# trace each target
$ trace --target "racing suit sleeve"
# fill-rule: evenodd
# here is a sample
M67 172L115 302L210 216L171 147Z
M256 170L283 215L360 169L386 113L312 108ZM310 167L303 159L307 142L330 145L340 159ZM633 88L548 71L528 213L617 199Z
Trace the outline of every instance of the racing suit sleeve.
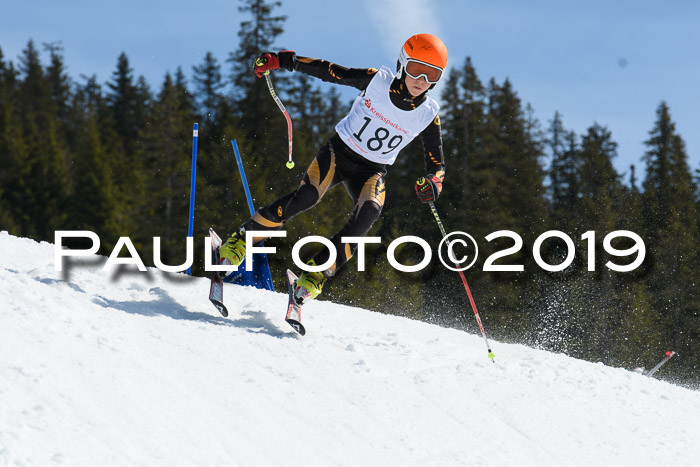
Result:
M441 181L444 179L445 171L445 167L442 143L440 120L438 115L420 134L424 148L425 166L426 174L434 174L439 177Z
M325 60L300 56L296 55L294 62L294 68L295 70L320 79L325 82L334 83L354 87L360 90L366 89L378 69L372 68L348 68Z

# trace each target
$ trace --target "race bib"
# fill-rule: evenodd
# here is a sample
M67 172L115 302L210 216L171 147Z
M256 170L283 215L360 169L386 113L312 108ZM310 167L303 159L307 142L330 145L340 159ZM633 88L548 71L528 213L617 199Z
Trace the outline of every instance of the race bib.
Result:
M394 106L389 97L389 90L394 76L388 68L382 67L375 75L366 90L357 97L349 113L336 127L336 131L352 150L371 161L388 165L393 164L399 152L430 124L437 115L439 108L438 103L428 97L418 108L406 112Z

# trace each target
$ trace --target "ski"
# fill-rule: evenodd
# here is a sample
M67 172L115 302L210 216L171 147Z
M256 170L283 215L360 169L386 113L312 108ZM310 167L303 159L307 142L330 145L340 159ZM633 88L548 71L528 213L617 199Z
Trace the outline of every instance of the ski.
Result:
M211 282L209 295L209 299L216 308L224 317L228 317L228 312L223 302L223 293L224 275L216 271L213 271L211 277ZM212 265L219 265L220 263L219 248L221 247L222 243L221 239L211 227L209 231L211 239L212 261Z
M287 269L287 273L289 285L289 299L287 311L285 319L290 326L302 336L304 336L306 331L304 327L301 323L301 305L298 304L295 299L294 294L298 277L291 271Z

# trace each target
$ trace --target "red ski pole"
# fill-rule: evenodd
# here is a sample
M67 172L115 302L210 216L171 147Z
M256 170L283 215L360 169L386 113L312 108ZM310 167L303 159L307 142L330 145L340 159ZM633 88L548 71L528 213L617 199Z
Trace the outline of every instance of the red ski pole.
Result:
M265 71L264 74L269 91L274 100L279 108L283 113L287 121L288 137L289 151L288 156L288 160L286 164L287 168L292 169L295 165L292 159L292 139L293 141L292 122L291 117L274 90L272 83L269 76L269 71ZM265 64L258 59L256 62L257 65L261 65Z
M459 270L459 273L468 296L475 317L488 351L488 358L492 360L495 364L495 355L492 351L489 343L474 300L465 276L462 270ZM447 234L436 209L433 202L428 202L430 208L436 220L442 234L443 238L447 238ZM459 269L459 264L455 263L455 266ZM449 246L450 242L447 240Z
M664 358L657 365L647 372L643 374L650 377L654 374L667 362L675 355L676 355L675 351L667 351Z

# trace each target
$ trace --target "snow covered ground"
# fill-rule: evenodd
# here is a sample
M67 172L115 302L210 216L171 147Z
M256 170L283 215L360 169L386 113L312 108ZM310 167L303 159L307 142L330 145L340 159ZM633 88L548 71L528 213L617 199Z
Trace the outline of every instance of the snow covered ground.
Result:
M133 466L335 466L454 466L477 465L560 466L564 465L695 466L700 464L700 393L630 372L517 345L492 342L496 363L489 361L480 336L322 301L313 302L303 309L307 335L299 338L283 320L286 295L226 284L225 297L231 316L224 320L207 300L208 280L156 272L117 274L103 271L99 264L72 267L66 277L54 270L54 246L1 233L0 243L0 465Z

